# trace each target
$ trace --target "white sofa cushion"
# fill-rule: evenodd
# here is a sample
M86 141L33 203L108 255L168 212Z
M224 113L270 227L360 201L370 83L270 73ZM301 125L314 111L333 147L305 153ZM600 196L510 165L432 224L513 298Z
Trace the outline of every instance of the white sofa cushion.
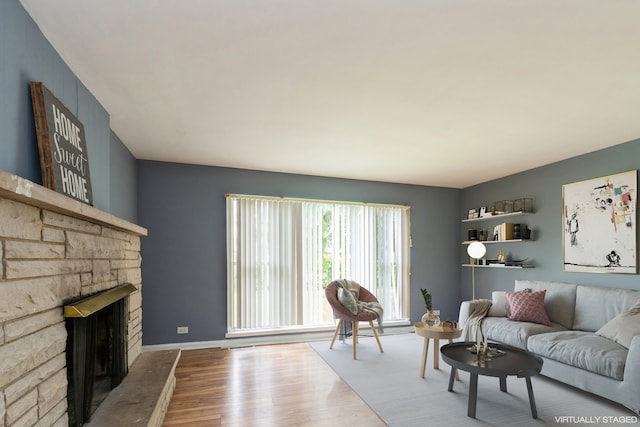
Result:
M595 332L616 316L630 308L640 297L640 291L579 285L577 289L574 320L572 329L593 332Z
M610 340L589 332L567 330L559 332L529 336L526 349L536 354L549 359L622 381L628 352L626 348Z
M504 317L485 317L482 323L481 330L488 340L500 342L523 349L527 349L527 340L530 336L543 333L567 330L561 325L552 323L551 326L547 326L535 323L528 322L512 321Z

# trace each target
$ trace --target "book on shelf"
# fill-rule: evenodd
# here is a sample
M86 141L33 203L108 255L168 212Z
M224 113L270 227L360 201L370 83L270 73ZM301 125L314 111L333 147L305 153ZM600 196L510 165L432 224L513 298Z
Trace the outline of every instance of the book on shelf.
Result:
M494 226L493 235L494 240L513 240L514 232L514 223L502 223Z

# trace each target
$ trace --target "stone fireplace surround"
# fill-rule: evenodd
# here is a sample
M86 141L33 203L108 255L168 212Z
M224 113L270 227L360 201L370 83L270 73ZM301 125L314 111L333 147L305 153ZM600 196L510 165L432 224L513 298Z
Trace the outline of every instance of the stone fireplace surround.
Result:
M7 426L64 426L68 425L67 406L67 378L65 348L67 336L62 307L67 301L90 295L128 283L138 288L128 296L127 345L129 369L142 351L142 289L140 239L148 230L0 169L0 424Z

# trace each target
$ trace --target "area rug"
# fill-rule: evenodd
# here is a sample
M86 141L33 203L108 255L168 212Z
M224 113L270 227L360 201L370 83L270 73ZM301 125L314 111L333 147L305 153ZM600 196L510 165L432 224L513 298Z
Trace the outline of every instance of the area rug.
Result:
M633 412L619 405L542 376L533 377L532 381L539 419L532 419L525 380L509 377L507 382L508 392L504 393L499 390L499 382L497 378L479 376L476 419L467 418L469 374L460 371L460 380L455 383L453 392L447 392L450 370L450 366L440 359L440 370L433 369L433 350L429 349L425 379L418 377L424 339L412 333L380 337L385 352L381 354L373 338L360 338L357 349L358 359L353 361L351 340L337 341L331 351L327 341L309 344L341 378L391 427L438 426L553 426L561 425L584 426L638 423L638 419Z

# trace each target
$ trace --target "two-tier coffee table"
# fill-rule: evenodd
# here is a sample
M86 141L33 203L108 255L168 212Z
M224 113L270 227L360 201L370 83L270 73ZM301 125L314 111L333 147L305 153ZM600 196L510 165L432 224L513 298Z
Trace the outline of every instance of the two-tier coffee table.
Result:
M451 366L451 372L448 391L453 391L454 377L459 369L470 373L469 397L468 402L468 417L476 418L476 410L478 375L498 377L500 381L500 391L507 392L506 376L515 376L519 378L525 378L527 387L532 417L537 419L537 411L530 377L540 373L543 363L542 359L527 351L502 344L491 344L491 348L496 348L506 353L485 362L477 362L476 355L467 349L475 344L471 342L459 342L446 345L441 348L442 359Z
M441 324L437 326L428 326L422 322L418 322L414 324L414 328L416 335L424 337L424 341L422 357L420 368L420 377L424 378L430 339L434 339L433 354L433 369L439 369L440 350L439 341L441 339L448 339L449 343L452 343L453 339L460 337L462 332L461 328L446 327Z

